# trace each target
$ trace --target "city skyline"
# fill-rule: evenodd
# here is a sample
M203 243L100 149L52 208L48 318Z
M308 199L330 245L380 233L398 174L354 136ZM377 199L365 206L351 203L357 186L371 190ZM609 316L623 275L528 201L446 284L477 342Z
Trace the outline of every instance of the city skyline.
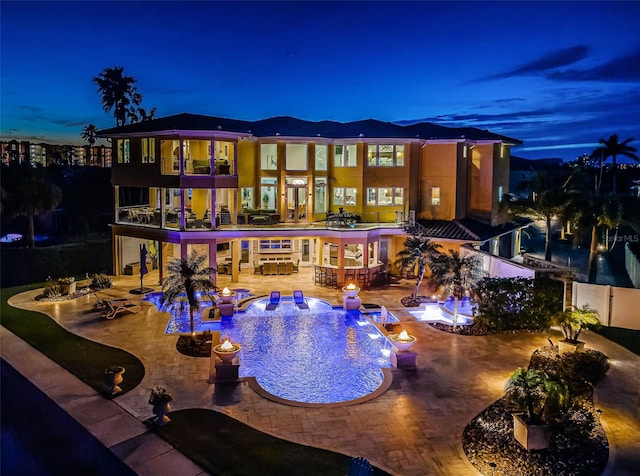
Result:
M567 161L595 149L598 140L616 133L623 139L640 136L640 44L636 30L640 14L639 2L107 2L2 2L2 82L1 133L3 140L18 139L56 143L84 143L80 137L82 127L93 122L101 129L115 126L113 115L103 112L93 78L107 67L120 66L135 79L146 110L156 106L158 118L184 112L249 120L285 115L312 121L329 120L346 122L370 118L399 123L422 120L452 127L476 127L525 141L511 153L526 158L560 157ZM38 34L24 34L25 23Z

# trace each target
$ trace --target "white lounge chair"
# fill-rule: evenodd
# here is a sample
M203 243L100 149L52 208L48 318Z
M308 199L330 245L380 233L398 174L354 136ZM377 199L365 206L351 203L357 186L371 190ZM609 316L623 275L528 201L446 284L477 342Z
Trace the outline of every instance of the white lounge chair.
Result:
M118 314L130 312L131 313L138 313L141 309L139 305L134 303L129 302L125 303L113 301L106 301L107 311L102 315L107 319L111 319L115 318Z

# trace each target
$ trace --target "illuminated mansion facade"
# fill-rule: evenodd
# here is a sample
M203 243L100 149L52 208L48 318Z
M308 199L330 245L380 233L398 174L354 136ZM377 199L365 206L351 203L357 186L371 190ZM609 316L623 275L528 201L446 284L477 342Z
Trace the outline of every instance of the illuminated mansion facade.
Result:
M168 261L195 251L206 254L210 264L237 281L239 272L264 272L262 264L271 261L293 262L295 268L316 266L331 270L340 285L356 272L368 272L371 284L380 270L392 268L397 252L402 249L410 226L415 226L448 249L468 243L491 254L510 258L520 250L519 226L509 220L499 203L509 187L510 148L521 141L473 128L451 128L425 123L404 126L373 120L344 123L329 121L313 122L287 117L250 121L186 114L182 114L100 131L99 136L112 140L112 183L115 188L115 222L112 227L115 274L136 273L141 243L146 245L162 280ZM293 271L281 265L282 273Z

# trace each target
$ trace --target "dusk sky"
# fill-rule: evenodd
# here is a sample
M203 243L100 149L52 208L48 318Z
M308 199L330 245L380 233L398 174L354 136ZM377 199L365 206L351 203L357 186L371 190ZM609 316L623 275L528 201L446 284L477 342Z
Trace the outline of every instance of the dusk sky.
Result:
M10 2L0 2L1 34L1 137L58 143L83 143L80 134L83 126L94 122L100 129L116 126L114 117L103 112L93 79L106 67L121 66L136 79L146 110L156 106L158 117L185 112L249 120L286 115L308 120L352 121L371 118L394 122L419 119L449 126L474 126L525 141L512 154L526 158L559 157L568 160L592 151L598 140L617 132L621 139L640 138L640 2L240 2L100 2Z

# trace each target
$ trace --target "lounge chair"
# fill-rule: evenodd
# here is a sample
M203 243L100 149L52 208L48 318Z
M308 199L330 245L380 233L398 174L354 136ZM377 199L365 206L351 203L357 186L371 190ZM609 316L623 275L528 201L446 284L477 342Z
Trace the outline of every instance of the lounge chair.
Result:
M278 306L280 302L281 294L279 291L272 291L269 299L269 303L266 305L265 310L272 311L270 310L275 310Z
M128 302L124 303L115 301L106 301L107 311L102 315L107 319L113 319L119 314L128 312L133 313L139 312L141 308L138 304Z
M298 309L309 309L308 303L307 303L303 293L301 290L294 290L293 293L293 299L295 304Z

